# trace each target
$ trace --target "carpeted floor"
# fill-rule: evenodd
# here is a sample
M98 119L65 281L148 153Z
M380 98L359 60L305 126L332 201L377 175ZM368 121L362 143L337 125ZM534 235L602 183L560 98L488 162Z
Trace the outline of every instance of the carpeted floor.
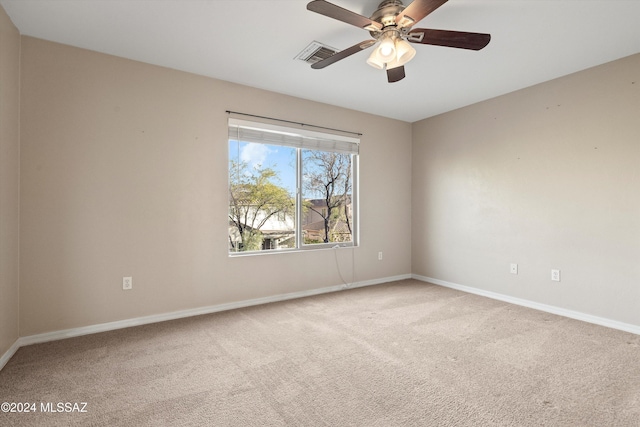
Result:
M0 402L36 402L36 413L0 413L0 426L96 425L113 426L604 426L640 426L640 336L601 327L413 280L387 284L46 343L21 348L0 373ZM44 409L59 409L57 403L87 403L84 413L40 412Z

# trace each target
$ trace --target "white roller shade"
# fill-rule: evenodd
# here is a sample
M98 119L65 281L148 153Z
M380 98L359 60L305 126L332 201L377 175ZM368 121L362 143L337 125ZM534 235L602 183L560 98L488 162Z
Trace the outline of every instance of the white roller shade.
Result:
M304 129L300 129L243 120L233 118L229 118L228 127L228 132L229 140L269 144L334 152L349 154L359 154L359 139L357 138L320 132Z

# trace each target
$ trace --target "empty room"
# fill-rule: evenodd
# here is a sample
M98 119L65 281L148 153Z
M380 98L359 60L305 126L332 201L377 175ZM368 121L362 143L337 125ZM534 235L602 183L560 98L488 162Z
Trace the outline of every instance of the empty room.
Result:
M0 0L0 425L15 426L640 426L640 25L640 1L626 0L241 0Z

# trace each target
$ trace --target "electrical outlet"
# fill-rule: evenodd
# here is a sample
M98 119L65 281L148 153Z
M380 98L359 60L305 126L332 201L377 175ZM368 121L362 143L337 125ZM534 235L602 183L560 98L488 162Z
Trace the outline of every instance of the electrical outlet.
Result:
M123 277L122 286L124 291L125 290L131 290L132 288L132 277Z
M514 263L511 263L510 266L510 273L513 274L517 275L518 273L518 264Z
M560 270L552 269L551 272L551 280L554 281L560 282Z
M381 251L379 252L378 253L378 260L382 260L383 258L383 252Z

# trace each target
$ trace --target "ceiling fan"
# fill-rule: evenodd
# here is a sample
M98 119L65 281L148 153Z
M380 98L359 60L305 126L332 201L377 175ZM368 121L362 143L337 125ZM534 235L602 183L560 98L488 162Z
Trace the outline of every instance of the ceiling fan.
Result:
M307 4L307 9L320 14L358 27L368 31L374 39L366 40L312 64L312 69L321 69L372 46L377 45L366 63L378 69L385 69L389 83L396 82L405 78L404 65L414 57L416 52L410 43L424 44L475 50L480 50L488 44L491 38L490 34L416 28L412 26L448 1L449 0L415 0L405 8L401 0L383 0L376 11L368 18L323 0L314 0Z

